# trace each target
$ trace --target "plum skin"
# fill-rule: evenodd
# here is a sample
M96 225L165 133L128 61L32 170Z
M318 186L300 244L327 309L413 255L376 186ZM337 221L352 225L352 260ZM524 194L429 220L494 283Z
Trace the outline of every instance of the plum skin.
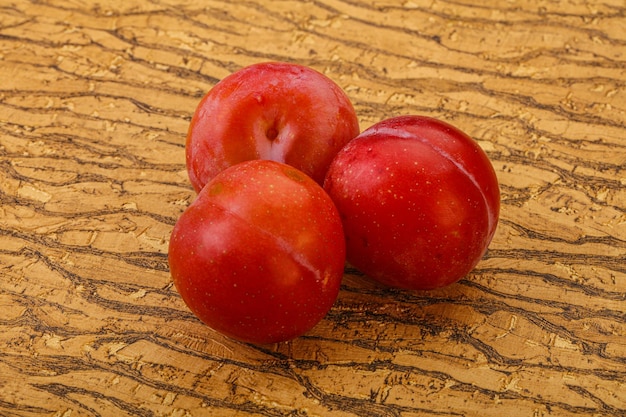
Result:
M347 261L368 276L388 286L412 290L426 290L450 285L467 275L483 257L495 233L499 217L500 197L496 174L486 154L475 141L458 129L444 122L433 118L409 115L391 118L375 124L349 143L337 154L328 171L324 187L335 203L342 218L347 248Z
M210 327L231 338L246 342L264 344L290 340L303 334L315 326L327 313L337 298L345 264L345 241L339 214L329 197L319 185L299 170L281 163L265 160L252 160L229 167L212 179L177 221L170 239L168 260L174 283L183 300L195 315Z
M237 163L254 159L267 159L289 164L304 172L322 185L328 167L337 152L360 132L357 116L351 102L343 90L332 80L314 69L301 65L282 62L261 62L243 68L227 76L210 89L198 104L189 126L186 142L186 160L189 179L198 193L208 181L224 169Z

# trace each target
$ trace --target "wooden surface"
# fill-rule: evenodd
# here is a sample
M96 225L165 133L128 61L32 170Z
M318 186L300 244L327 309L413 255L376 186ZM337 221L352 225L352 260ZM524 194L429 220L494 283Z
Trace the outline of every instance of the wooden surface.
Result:
M215 1L135 0L96 1L52 0L4 0L0 1L0 416L404 416L625 416L626 407L626 7L623 0L576 1L422 0ZM445 289L420 294L387 290L348 269L337 303L326 318L308 334L291 342L262 347L237 343L211 331L190 314L172 284L167 265L167 244L174 222L194 197L184 166L184 138L191 115L202 95L218 80L245 65L266 60L294 61L321 70L343 87L354 102L363 128L392 115L415 113L443 118L476 138L492 159L502 186L502 213L498 231L486 257L466 279Z

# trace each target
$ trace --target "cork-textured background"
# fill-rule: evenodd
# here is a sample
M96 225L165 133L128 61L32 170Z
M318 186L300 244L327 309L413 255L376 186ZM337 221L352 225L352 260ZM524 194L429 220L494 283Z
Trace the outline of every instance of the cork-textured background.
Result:
M88 0L3 0L0 9L0 416L251 416L455 417L460 416L625 416L626 409L626 6L622 0L576 1L363 0L263 1ZM410 292L387 289L347 268L338 300L326 318L308 334L287 343L259 346L230 341L199 322L187 309L172 283L167 262L168 237L177 218L195 197L185 170L184 143L189 121L201 97L220 79L244 66L273 59L312 66L338 83L353 101L363 129L384 118L408 113L442 118L475 138L491 159L501 184L502 208L498 231L484 260L461 282L436 291Z

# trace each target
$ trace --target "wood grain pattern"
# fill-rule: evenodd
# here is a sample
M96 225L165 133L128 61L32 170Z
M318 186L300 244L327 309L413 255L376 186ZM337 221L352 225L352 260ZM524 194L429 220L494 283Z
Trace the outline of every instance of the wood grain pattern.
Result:
M242 1L115 0L107 2L64 0L4 0L0 5L0 416L390 416L624 416L626 409L626 12L623 0L563 1L380 0ZM348 267L337 304L315 329L294 341L268 346L245 345L225 338L199 323L186 308L171 283L167 262L167 241L176 219L194 197L184 166L184 136L197 102L215 82L244 65L266 60L284 60L310 65L337 81L354 101L363 128L392 115L418 113L446 119L474 137L489 154L501 182L503 207L498 232L484 261L462 282L438 291L413 293L384 289Z

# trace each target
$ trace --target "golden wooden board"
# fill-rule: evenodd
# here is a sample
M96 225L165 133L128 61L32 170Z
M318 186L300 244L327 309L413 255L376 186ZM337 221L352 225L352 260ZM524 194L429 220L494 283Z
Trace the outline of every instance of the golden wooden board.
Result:
M229 1L119 0L113 1L3 0L0 7L0 416L359 416L624 416L626 409L626 9L624 1L476 1L410 0ZM294 61L322 71L344 88L354 103L363 129L389 116L414 113L442 118L470 134L488 152L502 185L501 223L487 256L465 280L441 290L415 293L388 290L348 268L339 298L328 316L307 335L289 342L267 346L246 345L224 338L200 323L188 310L173 287L167 264L168 237L177 218L195 196L185 172L184 141L190 117L203 94L220 79L245 65L268 60Z

